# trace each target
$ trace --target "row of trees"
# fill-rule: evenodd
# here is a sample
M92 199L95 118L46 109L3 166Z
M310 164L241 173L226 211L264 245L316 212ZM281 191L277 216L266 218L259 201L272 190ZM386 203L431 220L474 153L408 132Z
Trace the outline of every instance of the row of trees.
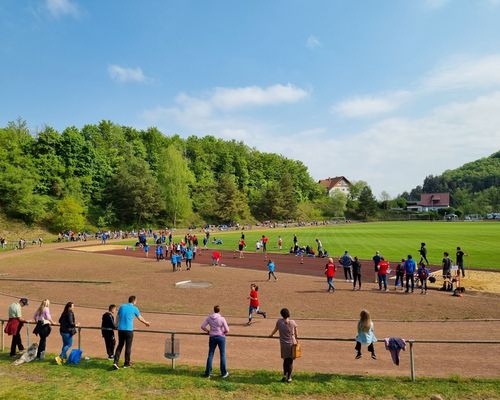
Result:
M312 179L303 163L274 154L260 152L236 141L226 141L210 136L181 138L177 135L167 136L155 128L140 130L103 121L98 124L85 125L81 130L71 126L60 132L47 126L33 136L22 119L0 128L0 206L3 213L31 224L43 222L55 230L82 229L87 226L108 227L129 227L147 224L174 225L183 224L249 222L264 220L318 219L344 215L346 209L363 216L370 215L359 206L361 189L348 198L340 193L332 197L326 196L323 188Z

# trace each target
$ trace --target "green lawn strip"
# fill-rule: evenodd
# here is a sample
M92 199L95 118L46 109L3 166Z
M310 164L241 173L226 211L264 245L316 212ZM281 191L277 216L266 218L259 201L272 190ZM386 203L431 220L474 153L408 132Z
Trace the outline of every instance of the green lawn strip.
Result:
M51 361L35 362L15 367L5 353L0 356L0 398L32 399L36 397L46 399L87 398L121 399L139 398L220 399L238 399L293 398L328 398L326 397L365 399L371 398L408 399L428 398L433 394L441 394L445 399L496 398L500 399L500 379L467 379L452 377L448 379L420 378L414 383L407 378L389 378L373 376L353 376L316 373L297 373L292 384L279 383L280 375L277 371L264 371L232 370L229 379L223 380L215 375L210 381L202 377L202 368L198 367L180 366L174 371L164 364L138 363L131 369L111 370L109 361L93 359L76 366L59 366Z
M411 253L418 262L420 242L426 242L429 253L428 258L431 263L439 265L444 251L448 251L454 260L456 247L460 246L468 255L465 259L465 266L473 268L500 269L500 248L497 241L500 236L500 223L480 222L392 222L361 223L295 228L288 228L245 230L245 240L247 244L247 251L254 251L256 241L265 233L269 238L268 248L269 252L279 252L277 244L279 235L283 240L283 253L287 253L293 242L293 235L297 234L300 245L310 245L316 249L315 239L319 238L331 255L338 256L345 250L363 259L370 259L378 249L384 256L392 261L396 261ZM232 250L236 249L242 231L211 232L210 240L221 237L223 244L217 246L210 243L209 247L215 247L226 250ZM113 244L133 245L137 240L113 242ZM174 240L178 240L184 236L184 230L178 230L179 234L174 236ZM204 234L198 234L201 245Z

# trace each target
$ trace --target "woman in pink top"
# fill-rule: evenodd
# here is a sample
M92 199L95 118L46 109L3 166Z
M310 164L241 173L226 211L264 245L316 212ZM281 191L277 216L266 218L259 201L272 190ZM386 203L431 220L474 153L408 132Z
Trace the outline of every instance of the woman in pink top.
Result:
M33 332L36 336L37 334L40 338L40 342L38 347L37 356L38 359L44 359L45 354L46 342L47 338L51 332L51 325L56 325L52 319L49 308L51 302L47 299L42 301L33 318L36 324L36 326Z
M204 377L210 378L212 367L212 363L216 347L219 347L220 357L220 369L222 378L227 378L229 375L226 368L226 359L225 355L226 341L226 335L229 331L228 325L224 317L220 313L220 308L217 304L214 308L214 312L207 317L201 326L201 329L209 334L209 350Z

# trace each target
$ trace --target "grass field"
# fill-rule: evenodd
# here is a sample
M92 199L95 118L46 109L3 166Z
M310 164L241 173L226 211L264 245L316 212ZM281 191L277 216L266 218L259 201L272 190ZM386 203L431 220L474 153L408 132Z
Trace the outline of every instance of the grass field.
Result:
M293 235L296 234L300 245L304 246L308 244L316 248L315 238L319 238L328 252L335 256L343 255L344 250L348 250L352 256L356 255L363 259L370 259L378 249L389 260L396 261L410 254L417 258L421 241L427 244L429 262L440 265L443 252L448 251L454 260L457 245L469 255L465 259L465 267L495 269L500 269L500 223L490 222L438 222L406 221L400 222L360 223L298 228L285 228L261 230L250 230L244 231L248 250L255 250L255 243L264 233L269 237L268 252L278 252L277 240L280 235L283 240L283 251L287 251L293 244ZM231 250L236 249L241 234L240 230L231 232L212 232L210 239L219 238L223 240L223 244L217 247Z
M353 376L313 373L298 373L291 384L280 383L280 372L232 370L229 378L225 380L215 377L211 380L202 377L202 368L181 366L174 371L164 364L136 363L132 369L111 371L108 360L97 360L83 361L79 366L59 366L50 361L34 362L17 367L12 365L5 352L0 357L0 374L2 381L0 388L0 399L30 399L34 398L53 399L122 399L141 398L156 399L165 398L188 399L235 399L306 398L310 399L333 398L366 399L377 398L400 399L428 399L434 394L439 394L446 399L477 399L481 398L500 399L500 380L451 378L447 379L419 379L414 383L407 378L398 378Z

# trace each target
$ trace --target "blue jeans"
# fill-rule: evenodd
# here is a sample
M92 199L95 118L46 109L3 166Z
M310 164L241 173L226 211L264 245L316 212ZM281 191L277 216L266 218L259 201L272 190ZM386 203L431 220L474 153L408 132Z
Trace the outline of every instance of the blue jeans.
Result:
M216 347L219 346L220 358L220 367L221 375L223 376L227 373L226 366L226 358L225 354L226 342L226 336L210 336L209 341L209 349L206 367L205 376L210 376L212 369L212 364L215 351Z
M333 282L333 277L327 277L328 287L328 291L332 290L336 290L335 289Z
M60 355L61 358L66 359L67 357L67 352L72 346L73 342L73 338L71 334L70 333L66 333L60 332L63 342L63 346Z
M380 275L379 273L378 278L379 289L382 289L382 285L383 283L384 289L387 289L387 276L386 274Z

